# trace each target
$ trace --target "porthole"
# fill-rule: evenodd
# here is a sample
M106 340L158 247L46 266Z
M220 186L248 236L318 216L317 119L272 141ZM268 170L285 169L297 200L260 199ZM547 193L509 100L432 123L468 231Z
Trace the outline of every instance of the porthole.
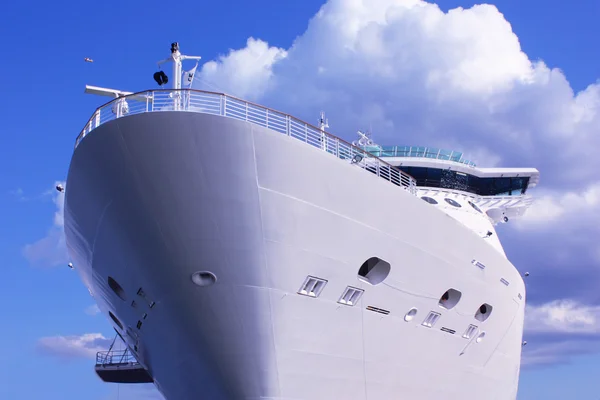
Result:
M458 202L453 199L449 198L444 198L445 201L449 204L455 207L459 208L463 207Z
M481 343L483 340L486 334L485 332L482 332L477 336L476 341L477 343Z
M482 211L477 205L470 201L468 201L469 205L471 205L474 209L480 213L484 213Z
M449 289L441 296L438 303L440 307L450 310L456 306L460 300L462 295L460 291L453 289Z
M407 322L411 321L417 314L418 310L416 308L412 308L405 314L404 319Z
M117 317L110 311L109 310L109 315L110 317L117 326L122 330L123 330L123 326Z
M372 285L376 285L379 284L385 280L389 274L391 269L391 265L387 262L376 257L372 257L363 263L358 272L358 277L359 279Z
M109 286L113 291L121 300L125 301L126 299L125 291L115 279L109 276L108 279L108 284Z
M420 198L430 204L432 204L434 205L439 203L434 199L430 197L426 196L423 196Z
M492 312L493 308L492 306L486 303L485 303L480 306L476 312L474 318L482 322L486 321L488 319Z
M200 271L195 273L193 273L191 278L193 282L197 285L202 287L209 286L213 285L216 281L217 280L216 276L212 272L206 271Z

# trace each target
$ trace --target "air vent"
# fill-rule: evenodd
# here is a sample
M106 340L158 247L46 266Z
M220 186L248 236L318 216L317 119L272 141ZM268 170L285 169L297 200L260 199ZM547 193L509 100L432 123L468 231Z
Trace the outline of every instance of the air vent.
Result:
M506 279L502 278L500 280L504 285L509 286L509 283Z
M440 330L450 334L455 334L456 331L449 328L444 327L443 326Z
M297 294L305 295L311 297L318 297L322 291L325 286L327 282L326 280L310 276L308 276L305 280L303 284Z
M391 312L390 311L371 306L366 306L367 310L372 311L386 315L387 315Z
M462 337L466 339L470 339L474 334L477 330L477 326L471 325L469 325Z
M422 325L428 327L433 327L439 318L441 314L431 311L427 316L423 322Z
M485 270L485 265L478 261L474 259L470 262L472 262L472 264L483 270L484 268Z
M343 304L350 306L352 306L356 304L364 292L364 290L348 286L338 301L338 303Z

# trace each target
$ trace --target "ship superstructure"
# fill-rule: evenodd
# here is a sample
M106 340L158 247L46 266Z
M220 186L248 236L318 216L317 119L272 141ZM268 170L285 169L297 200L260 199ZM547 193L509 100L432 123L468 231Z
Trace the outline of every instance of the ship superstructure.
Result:
M96 110L77 139L66 185L65 234L73 265L117 333L127 345L127 353L100 352L95 370L102 379L112 382L153 382L167 399L435 399L440 398L516 399L526 290L520 274L506 258L493 226L518 216L531 204L526 191L538 181L537 169L482 169L444 152L401 150L376 146L364 135L353 145L327 132L328 122L322 114L317 127L289 115L221 93L182 89L182 81L191 76L181 68L182 56L176 43L172 45L173 76L158 72L154 78L161 87L171 80L174 87L133 93L87 86L86 91L116 98Z

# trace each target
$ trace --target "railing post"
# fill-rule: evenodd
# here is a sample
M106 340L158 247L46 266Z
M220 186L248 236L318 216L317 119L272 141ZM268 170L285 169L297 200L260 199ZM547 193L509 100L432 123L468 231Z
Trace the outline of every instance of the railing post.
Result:
M269 125L269 109L266 109L266 126L268 129Z
M286 132L287 136L291 136L291 123L290 116L288 115L286 115Z
M246 101L245 106L245 121L248 121L248 104Z

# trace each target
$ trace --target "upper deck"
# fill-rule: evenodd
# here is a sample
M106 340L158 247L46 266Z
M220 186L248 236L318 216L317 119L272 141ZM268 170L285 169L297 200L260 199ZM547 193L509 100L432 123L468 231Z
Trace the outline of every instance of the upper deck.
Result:
M397 157L422 158L426 159L448 161L461 164L472 167L477 166L474 162L464 158L462 152L460 152L432 147L416 146L366 146L365 150L378 157Z
M189 89L152 90L135 93L130 93L87 86L86 93L111 93L117 98L97 108L77 138L75 148L84 140L85 136L101 125L113 120L133 115L154 112L191 112L211 114L245 121L249 123L262 126L320 149L351 164L362 168L416 195L416 182L414 178L368 152L295 117L263 106L221 93Z

